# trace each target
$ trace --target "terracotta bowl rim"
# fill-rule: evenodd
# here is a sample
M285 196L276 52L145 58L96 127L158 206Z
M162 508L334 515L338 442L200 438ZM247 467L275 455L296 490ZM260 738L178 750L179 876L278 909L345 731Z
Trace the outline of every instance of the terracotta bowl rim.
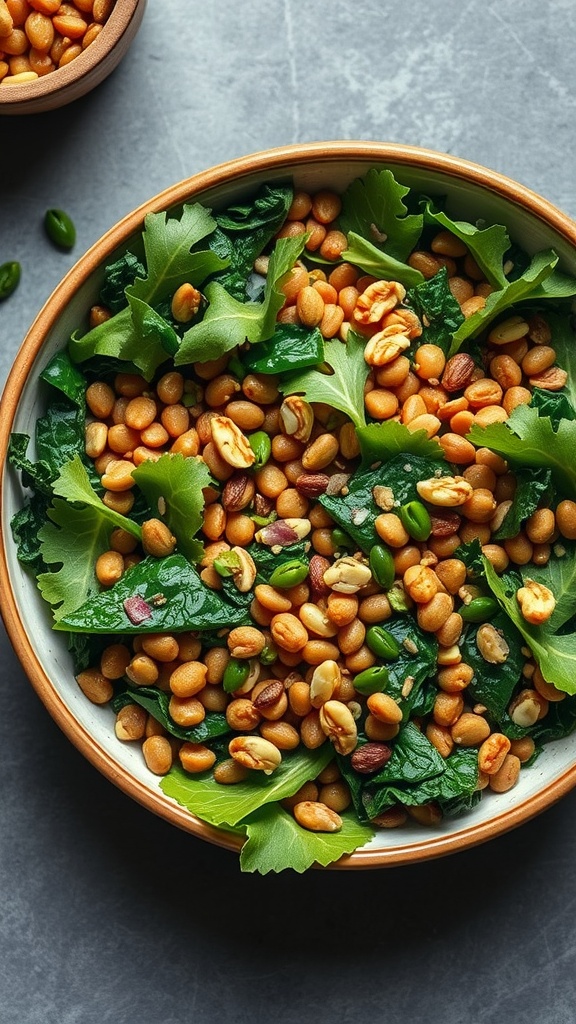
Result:
M104 64L109 59L127 31L140 6L144 7L147 0L117 0L98 37L80 54L68 64L49 73L33 81L19 85L8 85L0 88L0 114L18 106L24 111L26 106L36 104L40 99L53 96L64 91Z
M307 165L345 161L375 163L440 173L495 193L546 224L576 249L576 222L536 192L506 176L474 162L429 149L395 143L333 140L289 145L255 152L218 164L170 186L144 202L106 231L64 276L34 320L16 356L0 401L0 503L2 498L7 445L24 384L45 338L73 294L111 253L142 227L145 214L170 208L214 188L258 175L259 179L286 166L288 174ZM239 851L242 838L206 824L123 770L76 719L52 684L31 645L19 613L17 600L8 569L5 536L0 546L0 611L10 640L29 681L59 727L89 762L127 795L163 819L192 834L224 848ZM449 855L490 840L532 819L562 798L576 785L576 762L541 790L484 822L466 825L465 819L448 835L432 835L424 841L407 840L406 844L388 849L359 849L331 866L336 869L391 867Z

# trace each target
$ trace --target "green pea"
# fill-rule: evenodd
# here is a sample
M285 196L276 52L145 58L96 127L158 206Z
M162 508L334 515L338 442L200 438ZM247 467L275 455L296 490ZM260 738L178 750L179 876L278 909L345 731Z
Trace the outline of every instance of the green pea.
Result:
M16 261L8 261L0 266L0 300L3 300L13 293L19 283L21 274L21 269L20 264Z
M414 500L407 503L400 508L398 514L404 527L408 533L414 540L422 542L426 540L430 535L432 527L431 519L427 509L421 502Z
M336 551L348 550L356 547L354 542L347 533L336 526L332 531L331 535Z
M459 610L462 619L466 622L475 623L479 623L487 620L494 616L499 610L498 602L493 598L489 596L482 596L474 598L468 605L462 605Z
M394 560L390 550L382 545L376 545L371 548L369 559L369 564L373 577L380 587L387 591L392 586L395 576L395 571Z
M384 666L373 666L356 675L354 679L354 688L361 694L368 696L373 693L385 691L388 685L389 679L388 669Z
M263 467L269 459L271 454L271 443L269 435L262 430L248 436L249 445L257 458L252 468L257 470Z
M304 581L308 575L309 569L308 564L296 559L292 559L279 566L274 570L269 579L270 585L280 589L293 587Z
M75 243L76 237L76 229L70 217L62 210L52 208L46 212L44 220L45 229L52 242L59 247L65 249L71 249Z
M383 627L379 625L374 625L367 630L366 637L366 642L371 651L379 657L389 661L397 658L401 651L401 646L393 635Z
M225 692L230 693L234 692L242 686L247 680L250 670L250 662L246 659L242 659L230 658L226 665L223 676L223 688Z

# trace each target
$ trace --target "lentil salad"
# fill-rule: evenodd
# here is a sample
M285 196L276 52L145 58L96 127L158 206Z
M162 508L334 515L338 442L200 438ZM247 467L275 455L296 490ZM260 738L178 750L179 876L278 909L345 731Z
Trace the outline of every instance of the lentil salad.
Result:
M28 438L13 435L10 458L35 493L12 524L23 564L30 566L61 630L68 633L79 685L90 700L112 706L119 742L141 742L144 759L165 790L206 821L247 834L242 856L245 870L303 869L313 862L328 863L368 841L376 828L399 827L412 817L432 824L511 787L545 742L574 728L572 633L576 488L568 456L574 430L570 306L576 283L558 272L553 251L529 257L515 248L503 227L451 221L437 198L413 196L387 171L372 170L342 195L298 193L290 185L265 187L250 202L213 215L197 205L184 208L179 219L159 214L146 219L143 253L129 253L107 269L100 304L90 310L90 329L77 333L43 373L56 395L37 427L35 464L26 457Z

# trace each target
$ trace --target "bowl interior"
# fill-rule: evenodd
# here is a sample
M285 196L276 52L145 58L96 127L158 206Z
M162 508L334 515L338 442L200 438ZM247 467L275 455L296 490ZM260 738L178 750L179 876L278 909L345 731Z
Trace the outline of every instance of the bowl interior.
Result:
M531 253L551 246L560 254L563 269L576 276L576 225L543 200L502 177L452 158L393 146L346 143L295 147L234 161L176 185L140 208L100 240L74 267L45 306L20 351L2 399L0 450L3 457L11 429L31 435L44 398L37 376L58 349L64 348L71 332L84 321L88 307L97 300L103 265L140 232L144 214L192 200L219 207L247 197L259 183L293 177L297 188L312 190L325 187L341 190L372 166L391 167L399 180L424 192L447 196L447 210L452 216L506 224L513 239ZM138 748L118 742L114 735L112 710L91 705L77 687L63 636L51 630L49 613L32 579L22 571L10 533L10 519L22 503L22 489L17 476L4 465L2 484L3 557L0 561L0 582L5 596L3 613L8 632L25 669L43 702L70 739L108 778L149 809L182 828L224 846L237 847L236 839L200 823L160 791L157 777L148 771ZM549 806L576 783L576 740L574 736L548 745L533 767L522 771L518 785L507 794L488 795L470 812L455 820L446 819L432 831L412 823L405 828L378 833L368 846L341 861L341 867L384 866L451 853L487 839L517 825Z

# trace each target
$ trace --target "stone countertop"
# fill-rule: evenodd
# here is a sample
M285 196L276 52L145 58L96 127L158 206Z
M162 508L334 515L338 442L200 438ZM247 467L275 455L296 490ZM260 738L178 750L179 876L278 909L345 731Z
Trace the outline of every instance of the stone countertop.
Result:
M572 918L576 880L576 793L531 822L478 848L426 864L368 872L313 871L303 876L241 876L235 855L188 836L142 809L101 776L63 736L29 685L2 627L0 634L0 1024L237 1024L359 1022L471 1024L568 1024L575 1019L576 920ZM149 0L140 33L119 68L91 94L60 110L42 115L0 118L0 262L17 258L23 267L22 285L0 309L0 384L4 381L23 337L47 297L77 257L127 212L172 183L227 159L285 144L334 139L381 140L433 148L487 166L522 182L576 218L576 65L573 60L576 8L572 0L493 2L402 0L335 0L329 5L302 5L289 0L250 4ZM77 225L78 243L70 255L55 251L44 237L41 218L49 206L65 207Z

